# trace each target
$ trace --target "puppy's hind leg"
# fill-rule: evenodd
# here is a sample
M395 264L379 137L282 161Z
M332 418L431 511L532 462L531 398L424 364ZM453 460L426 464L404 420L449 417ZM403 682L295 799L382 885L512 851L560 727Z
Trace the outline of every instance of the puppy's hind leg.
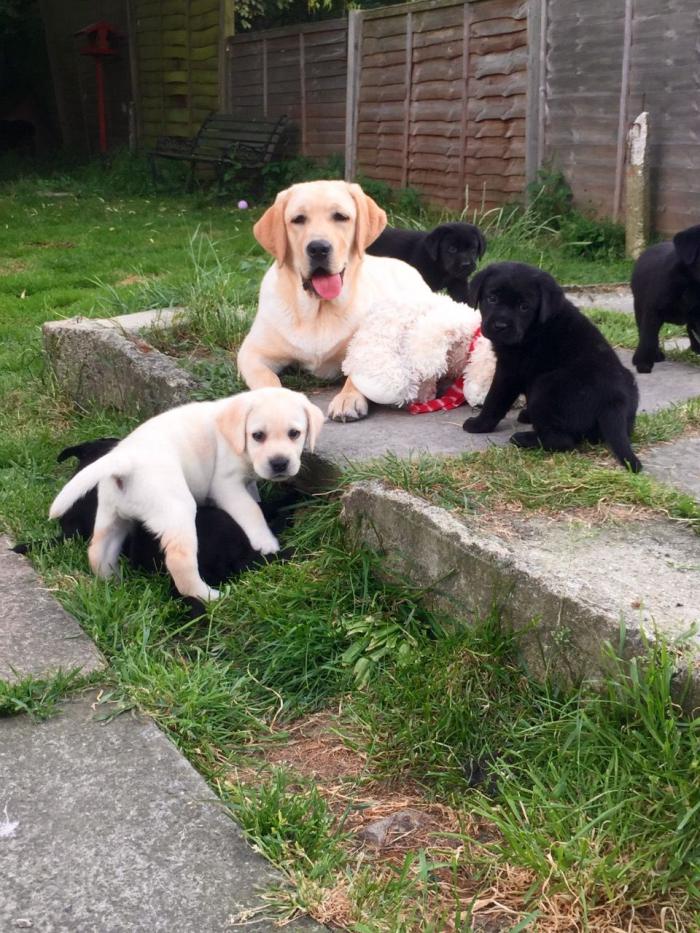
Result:
M107 578L113 575L117 567L120 554L126 537L131 527L131 522L117 514L112 505L103 501L98 503L93 533L88 550L88 557L91 568L94 574L100 577Z
M608 408L599 415L598 422L601 436L612 452L623 466L627 467L636 474L642 470L642 464L633 452L630 441L630 429L629 416L621 406L613 406Z

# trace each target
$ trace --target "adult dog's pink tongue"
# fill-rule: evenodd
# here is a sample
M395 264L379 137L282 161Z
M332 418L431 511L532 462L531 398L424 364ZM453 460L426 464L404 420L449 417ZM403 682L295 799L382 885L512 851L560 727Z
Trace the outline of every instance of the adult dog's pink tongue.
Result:
M341 274L327 275L317 275L312 276L312 283L315 291L322 299L329 300L335 299L340 294L343 283Z

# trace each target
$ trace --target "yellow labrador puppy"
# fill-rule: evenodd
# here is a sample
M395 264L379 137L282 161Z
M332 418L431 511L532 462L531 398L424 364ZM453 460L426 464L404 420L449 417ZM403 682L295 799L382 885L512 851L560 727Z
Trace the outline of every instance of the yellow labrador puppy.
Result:
M312 451L324 420L323 412L300 393L278 387L244 393L216 401L197 402L175 408L144 422L107 454L73 476L51 504L49 518L58 518L79 498L98 485L98 504L94 529L88 552L91 568L96 575L107 578L114 573L125 538L134 522L142 522L162 543L167 568L180 594L210 601L220 595L201 579L197 565L196 506L210 499L239 523L253 548L267 555L280 549L247 485L254 476L269 480L282 480L294 476L300 468L300 458L305 442Z
M297 184L279 193L275 201L253 228L256 239L276 260L262 279L257 316L237 355L240 374L250 388L281 385L278 373L286 366L296 362L318 377L331 380L339 377L348 344L369 306L380 299L432 294L418 271L399 260L365 255L365 250L383 230L387 221L385 212L355 184L338 181L317 181ZM368 402L348 377L340 393L330 402L328 413L333 420L352 421L367 416Z

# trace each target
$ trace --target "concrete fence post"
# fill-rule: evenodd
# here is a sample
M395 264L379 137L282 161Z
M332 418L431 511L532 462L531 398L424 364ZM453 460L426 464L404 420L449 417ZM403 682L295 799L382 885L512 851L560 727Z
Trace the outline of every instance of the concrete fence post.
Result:
M649 114L643 111L636 119L627 134L626 201L625 221L626 229L626 253L635 260L646 247L649 241L650 221L649 162Z

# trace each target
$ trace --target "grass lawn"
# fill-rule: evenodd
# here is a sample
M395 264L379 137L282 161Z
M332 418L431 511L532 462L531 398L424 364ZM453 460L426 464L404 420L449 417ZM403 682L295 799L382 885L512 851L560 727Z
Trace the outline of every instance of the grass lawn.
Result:
M338 522L338 499L331 494L302 509L289 537L296 559L247 573L200 620L192 622L167 594L166 581L124 569L122 584L95 580L88 571L84 543L36 548L32 558L45 579L110 660L104 697L123 711L135 705L151 714L213 786L258 847L285 872L291 884L271 897L281 916L304 909L323 921L354 931L535 930L688 930L700 928L700 728L683 716L670 698L672 661L663 645L629 670L615 669L600 691L563 692L528 680L517 663L517 647L493 617L466 632L428 611L412 588L383 582L372 555L351 548ZM48 536L47 507L66 472L54 459L68 443L131 429L131 420L109 410L78 410L63 400L42 364L40 324L63 315L92 315L177 302L194 303L200 316L198 341L234 342L247 320L267 260L251 238L252 214L196 196L125 197L95 175L16 182L0 194L0 437L1 527L19 541ZM608 468L598 455L527 459L517 451L491 451L488 457L406 466L388 461L379 469L397 483L424 490L452 507L473 508L487 495L578 504L581 495L659 508L683 518L697 520L697 506L679 496L664 499L651 481ZM626 261L585 262L551 239L513 226L491 240L489 259L508 256L541 263L565 282L622 281L630 271ZM0 714L53 715L60 696L80 688L80 681L67 675L47 683L0 684ZM359 842L356 833L398 809L419 814L409 832L392 834L381 849ZM698 408L642 422L642 436L653 440L698 424ZM223 356L211 391L230 391L233 373ZM552 470L571 491L555 497Z

